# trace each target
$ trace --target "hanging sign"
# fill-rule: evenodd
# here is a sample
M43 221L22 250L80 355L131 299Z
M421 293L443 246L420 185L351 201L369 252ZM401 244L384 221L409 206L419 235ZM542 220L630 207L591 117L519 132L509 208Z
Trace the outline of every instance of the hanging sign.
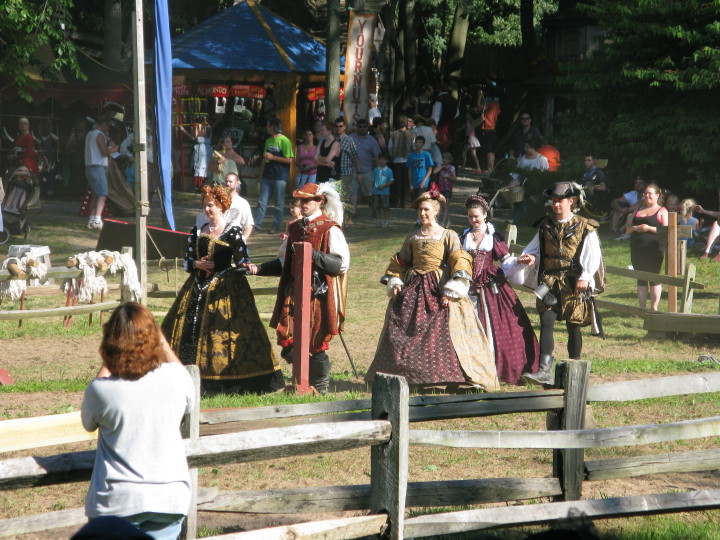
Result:
M314 88L309 88L307 91L307 97L308 101L314 101L322 99L326 99L326 87L316 87ZM342 86L339 90L339 98L341 102L344 98L344 89Z
M215 85L204 84L195 86L195 95L202 97L228 97L229 93L229 89L227 85Z
M360 118L367 118L369 88L368 88L371 65L373 40L377 14L351 11L349 16L345 74L345 97L343 106L345 117L348 121L356 122Z
M173 86L173 96L178 97L188 97L192 95L192 86L187 84L183 85L177 85Z
M259 99L264 99L266 96L266 88L262 86L253 85L249 85L233 84L230 89L230 95L236 97Z
M319 99L325 99L325 87L317 87L315 88L309 88L307 92L309 102L310 101L315 101Z

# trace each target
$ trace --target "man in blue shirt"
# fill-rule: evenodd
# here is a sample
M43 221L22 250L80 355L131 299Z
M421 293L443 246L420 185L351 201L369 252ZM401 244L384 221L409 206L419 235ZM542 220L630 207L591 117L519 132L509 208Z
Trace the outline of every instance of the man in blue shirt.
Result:
M278 233L281 229L284 210L284 197L291 164L294 158L292 143L282 132L282 125L280 119L275 116L268 119L266 129L270 136L265 143L263 157L260 167L259 174L260 190L254 220L256 229L262 229L268 202L273 193L275 196L275 214L273 220L273 233Z

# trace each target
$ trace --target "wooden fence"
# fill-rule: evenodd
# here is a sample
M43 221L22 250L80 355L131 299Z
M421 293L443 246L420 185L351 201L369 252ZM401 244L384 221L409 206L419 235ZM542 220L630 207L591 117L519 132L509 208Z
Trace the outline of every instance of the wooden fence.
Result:
M720 372L588 386L589 363L580 361L559 362L556 371L556 389L546 391L410 397L404 378L380 375L375 379L372 400L364 400L196 412L199 421L186 420L186 449L190 466L196 468L371 446L371 484L275 490L222 492L212 489L196 490L196 509L206 511L270 513L297 513L353 511L371 512L364 516L320 521L226 535L216 538L355 538L384 532L391 538L416 537L509 526L543 524L581 513L590 518L607 518L720 508L720 489L580 501L583 482L661 473L701 471L720 468L720 449L669 453L586 462L584 448L642 445L720 436L720 417L694 419L664 424L585 429L586 403L626 401L720 391ZM483 478L434 482L407 482L409 445L460 448L529 448L553 450L553 470L547 478ZM94 459L93 450L40 458L26 457L0 461L0 490L73 482L89 479ZM546 411L549 431L465 431L409 429L409 422L530 412ZM74 525L80 526L85 520L82 509L73 509L33 516L0 520L0 537ZM541 498L550 497L557 502L524 505L521 513L514 507L486 508L405 518L405 508L474 505ZM189 538L193 537L195 519L191 511ZM33 423L35 419L12 420L14 424Z
M0 320L17 321L20 326L23 320L29 319L61 317L65 318L65 326L69 326L72 316L89 314L89 324L92 324L92 317L94 313L101 312L100 320L102 323L102 312L112 310L120 304L122 300L105 300L104 293L100 295L100 302L81 305L77 305L76 291L71 288L67 290L65 307L34 309L25 309L25 301L27 296L48 296L48 287L40 286L30 286L22 295L20 301L20 310L0 310ZM84 271L77 267L49 267L44 278L50 281L68 279L75 279L82 280ZM6 270L0 270L0 279L20 279L30 282L37 279L29 274L23 278L16 277ZM95 276L109 277L112 273L106 268L96 268ZM132 248L123 248L121 253L132 254ZM108 291L120 291L119 287L108 286ZM122 270L117 274L122 280Z
M55 287L51 288L44 286L29 286L26 292L20 300L20 309L14 310L0 310L0 321L21 321L30 319L64 317L68 323L72 316L81 315L90 315L88 323L92 324L92 315L99 312L112 311L121 303L121 299L106 300L104 294L99 301L79 306L71 293L66 296L66 305L62 307L33 309L25 309L25 301L27 297L47 296L50 294L60 296L61 292ZM49 280L80 279L84 276L79 268L58 267L49 267L45 276ZM178 283L176 278L175 288L171 290L159 290L157 284L147 284L147 298L175 298L179 287L183 283ZM148 261L148 265L155 262L161 270L168 271L175 270L176 276L183 263L183 259L165 259L157 261ZM278 287L256 287L252 289L254 295L275 295ZM24 278L17 278L5 270L0 270L0 280L9 279L22 279L29 282L37 279L29 275ZM109 270L97 268L96 276L110 277ZM118 285L108 284L108 293L119 293L120 289ZM269 319L272 314L266 313L260 313L261 318ZM157 316L164 316L166 312L152 312ZM131 248L123 248L123 253L131 253Z

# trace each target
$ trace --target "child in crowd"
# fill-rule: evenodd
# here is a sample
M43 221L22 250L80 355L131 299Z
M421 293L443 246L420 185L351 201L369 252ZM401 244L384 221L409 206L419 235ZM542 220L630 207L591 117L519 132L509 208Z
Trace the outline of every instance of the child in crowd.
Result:
M664 205L668 212L673 212L680 213L679 202L680 202L678 196L673 194L668 194Z
M414 145L415 150L408 155L406 166L410 169L411 191L411 200L414 201L424 192L428 190L429 186L430 177L433 170L434 162L429 152L424 150L425 140L423 136L419 135L415 138Z
M438 175L438 188L441 194L445 197L446 201L442 212L443 214L439 222L444 228L449 228L450 224L449 215L449 207L452 196L453 184L456 179L456 170L452 163L452 155L449 151L442 154L442 165L440 168Z
M389 227L389 209L390 187L394 182L393 172L387 165L390 159L389 155L383 151L378 157L378 166L372 171L373 180L372 201L373 211L376 217L376 226L381 227Z
M696 238L700 231L700 220L693 215L695 207L697 203L694 199L684 199L680 204L678 208L678 225L690 225L692 233L690 237L678 237L678 240L687 240L687 246L691 247L695 245Z
M295 222L302 217L301 208L301 199L295 198L290 199L289 207L290 205L289 211L292 218L287 221L285 231L279 235L280 239L284 241L288 238L290 225ZM285 244L284 242L281 248L283 250L279 252L279 257L284 256L285 250Z
M480 167L476 149L480 147L480 143L476 135L474 120L471 112L467 111L465 114L465 124L459 129L465 131L465 143L463 147L462 160L462 168L465 168L467 153L469 152L475 166L473 171L476 175L480 173ZM447 204L445 208L447 209Z

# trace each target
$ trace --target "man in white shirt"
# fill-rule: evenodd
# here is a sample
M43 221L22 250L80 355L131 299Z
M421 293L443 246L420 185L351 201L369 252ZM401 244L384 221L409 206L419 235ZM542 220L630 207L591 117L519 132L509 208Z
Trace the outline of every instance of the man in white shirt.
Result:
M247 242L254 229L254 222L251 208L247 200L239 195L239 191L241 183L237 174L233 173L227 173L225 180L225 184L231 195L231 206L225 213L224 217L226 222L226 226L238 226L242 231L244 241ZM209 222L208 218L204 212L200 212L196 218L196 226L200 229Z
M523 378L535 384L553 384L554 376L552 369L554 344L554 325L556 320L565 320L568 333L567 351L570 359L580 359L582 347L581 326L593 325L599 328L600 322L592 299L594 290L603 284L595 282L595 275L603 262L597 233L598 223L574 214L582 207L583 195L579 185L572 182L560 182L544 194L551 198L552 216L546 216L538 223L538 232L517 260L519 264L532 266L537 264L538 274L536 294L538 298L536 303L541 322L539 371L535 374L524 374Z
M621 237L617 240L627 240L630 236L624 234L624 230L622 230L628 215L636 210L642 198L642 194L647 186L647 181L638 176L634 180L634 189L624 194L611 202L612 213L610 223L610 227L613 232L620 233Z
M108 191L107 169L110 156L119 150L119 146L110 140L107 134L110 124L110 118L104 115L97 118L96 127L87 134L85 140L85 164L86 176L94 197L87 227L92 230L101 230L103 225L101 217L107 199Z
M239 191L241 183L237 174L233 173L227 173L225 181L225 185L230 191L232 199L231 206L226 215L228 225L237 226L241 228L245 242L247 242L253 230L254 222L251 208L247 200L240 196Z

